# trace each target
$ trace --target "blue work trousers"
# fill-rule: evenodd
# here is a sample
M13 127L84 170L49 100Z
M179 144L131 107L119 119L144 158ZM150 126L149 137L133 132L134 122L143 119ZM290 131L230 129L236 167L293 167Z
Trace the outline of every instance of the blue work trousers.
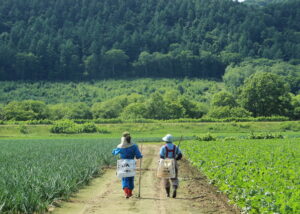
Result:
M134 189L134 177L124 177L126 178L122 178L122 187L123 189L127 187L128 188L132 190Z

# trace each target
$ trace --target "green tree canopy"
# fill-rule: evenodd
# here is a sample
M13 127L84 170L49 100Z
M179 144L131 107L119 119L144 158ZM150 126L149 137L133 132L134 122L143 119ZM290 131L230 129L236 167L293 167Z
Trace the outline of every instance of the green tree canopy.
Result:
M215 106L211 108L208 113L207 116L213 118L219 118L217 119L224 118L242 118L249 117L252 115L251 112L250 112L245 109L241 107L220 106L219 106Z
M127 63L127 62L129 58L123 50L119 49L112 49L106 52L105 53L104 58L107 65L108 66L107 69L108 70L112 72L111 75L115 77L119 77L117 76L119 75L125 76L125 73L121 73L125 71L126 71Z
M293 118L296 119L300 119L300 94L299 94L295 96L292 96L292 100L293 112Z
M137 119L146 118L147 116L147 110L144 103L132 103L130 104L124 108L120 116L121 116L122 119Z
M96 103L92 106L91 110L93 115L93 118L97 119L98 118L108 119L113 118L117 118L120 114L123 108L121 104L120 103L113 100L109 100L101 103Z
M0 13L0 80L78 80L103 79L121 77L185 77L212 78L220 79L224 73L226 66L238 63L248 57L257 58L279 59L299 63L300 55L300 37L299 16L300 4L299 0L266 0L262 2L275 2L262 7L231 0L150 0L146 1L132 0L124 1L100 0L56 0L44 2L36 0L1 0ZM261 0L246 0L256 2Z
M207 104L198 102L192 101L183 96L179 98L180 105L181 104L185 110L185 117L190 118L200 118L208 112L208 106Z
M238 88L239 87L244 84L244 82L248 77L257 72L267 72L276 74L283 77L284 81L288 83L291 88L291 90L294 94L300 90L300 65L295 65L279 60L271 60L262 58L260 59L249 59L240 63L241 64L232 65L228 66L223 77L226 86L231 92L236 93Z
M166 104L161 94L159 93L153 93L150 98L145 104L147 111L147 118L160 119L165 119L168 117L166 108Z
M3 117L7 120L14 120L18 121L31 120L39 120L47 118L49 114L49 110L47 106L44 102L40 101L27 100L25 101L19 101L21 102L15 101L11 102L4 107L3 110Z
M211 103L212 106L223 106L236 107L237 105L237 103L235 99L231 93L225 91L221 91L213 95L213 97Z
M261 116L284 115L288 115L290 111L291 107L290 103L291 99L289 92L289 87L287 83L285 83L281 77L275 74L260 72L254 74L248 78L245 83L241 88L240 99L241 106L253 113L254 116Z

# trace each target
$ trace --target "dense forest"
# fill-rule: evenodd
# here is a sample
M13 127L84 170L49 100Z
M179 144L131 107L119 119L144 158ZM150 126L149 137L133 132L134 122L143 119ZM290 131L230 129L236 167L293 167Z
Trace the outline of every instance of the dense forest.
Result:
M253 5L265 6L271 4L281 3L289 1L290 0L240 0L240 2L245 2L246 4Z
M289 0L275 1L262 7L257 5L260 1L249 0L242 3L230 0L151 0L147 1L127 0L54 0L50 1L28 0L0 0L0 80L83 80L134 77L169 77L176 78L189 77L221 79L227 66L233 66L251 58L263 58L284 61L292 66L300 64L300 0Z

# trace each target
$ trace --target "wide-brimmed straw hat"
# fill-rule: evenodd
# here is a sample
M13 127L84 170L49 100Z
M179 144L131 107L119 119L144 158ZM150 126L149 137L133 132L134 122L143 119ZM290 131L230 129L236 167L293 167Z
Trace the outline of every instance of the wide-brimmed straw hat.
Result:
M168 142L173 142L173 136L171 134L167 134L166 136L162 138L163 141Z
M130 135L131 134L127 131L126 131L122 133L122 136L125 137Z
M119 145L118 144L117 148L126 148L130 147L134 145L131 141L129 142L127 141L126 136L128 136L127 134L125 137L121 137L121 141Z

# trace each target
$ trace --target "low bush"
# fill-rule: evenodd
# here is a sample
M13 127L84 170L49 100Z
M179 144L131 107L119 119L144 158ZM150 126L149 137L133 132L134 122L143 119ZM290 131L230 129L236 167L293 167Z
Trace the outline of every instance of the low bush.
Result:
M219 131L222 127L218 124L216 125L210 125L208 128L209 131Z
M28 130L27 126L23 125L21 125L19 129L20 133L23 134L29 134L29 130Z
M234 141L238 138L234 137L230 136L231 137L226 137L225 136L224 141Z
M82 132L85 133L93 133L97 132L97 126L93 123L85 123L81 125L82 127Z
M50 131L53 133L60 134L68 134L87 133L94 133L99 132L101 133L105 131L103 130L99 130L95 124L91 122L80 124L78 124L71 120L60 120L62 121L58 121L51 127ZM105 133L109 132L106 129Z
M256 134L252 132L248 137L248 139L283 139L284 137L284 136L280 134L268 133L264 133Z
M280 128L282 131L300 131L300 122L295 123L289 122L284 122L286 123L281 123Z
M99 129L98 127L97 132L103 134L107 134L112 133L106 129L100 128Z
M58 121L51 127L51 131L52 133L61 134L61 133L70 134L80 133L81 131L81 126L77 124L70 120L61 120L63 121Z
M256 119L252 121L289 121L289 118L284 116L273 116L271 117L259 117L253 118Z
M195 139L199 141L216 141L216 137L215 137L209 133L206 134L202 136L195 136Z

